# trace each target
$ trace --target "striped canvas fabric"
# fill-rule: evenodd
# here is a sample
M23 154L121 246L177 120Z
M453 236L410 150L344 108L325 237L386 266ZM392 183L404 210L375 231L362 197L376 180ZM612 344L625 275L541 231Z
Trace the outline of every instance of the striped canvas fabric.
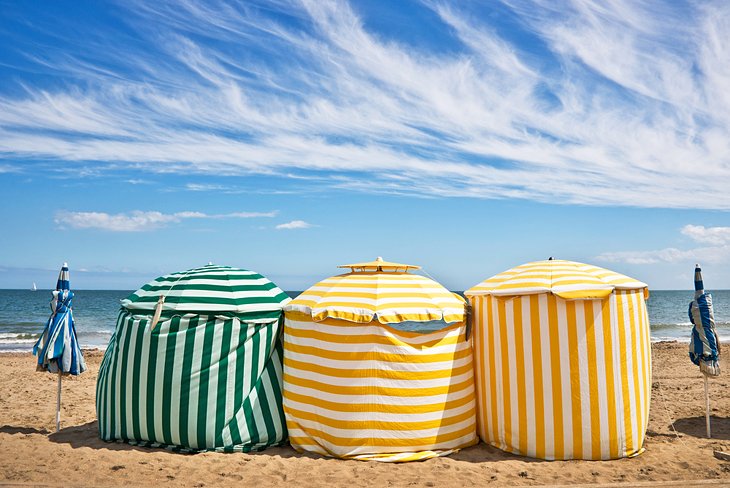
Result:
M160 277L145 285L122 301L122 306L128 310L143 311L154 311L161 295L166 295L162 312L192 312L196 313L211 312L218 314L249 314L247 321L259 319L264 322L280 314L282 302L288 301L289 297L273 283L258 273L247 270L215 265L209 265Z
M274 285L255 273L232 268L205 267L178 274L197 277L185 280L186 296L191 298L190 302L172 301L172 305L183 310L167 309L153 330L151 310L122 309L99 371L96 403L100 437L106 441L118 440L132 443L186 450L253 451L280 444L287 438L281 400L282 365L281 332L281 308L290 299ZM209 283L213 278L227 282L234 290L218 290L222 296L243 295L246 291L241 283L249 279L264 290L264 305L258 306L252 300L254 293L246 294L246 306L254 310L247 313L233 313L230 309L231 301L223 301L221 312L212 310L214 296L202 292L211 291ZM150 291L150 285L132 295L139 297ZM279 298L278 309L270 300L272 295ZM193 311L201 303L207 311ZM225 272L232 274L227 280L222 278ZM134 307L134 300L129 299L125 303ZM152 283L165 281L165 276ZM204 287L195 291L196 284Z
M450 454L456 450L477 443L471 341L466 335L465 302L449 297L450 293L431 280L402 273L366 273L336 277L305 292L285 307L284 348L284 408L291 444L296 450L343 458L392 462L419 460ZM453 323L447 325L444 321L440 330L424 333L399 330L394 321L431 321L444 316ZM436 303L429 301L425 296L438 296Z
M567 300L553 293L532 293L507 296L488 294L474 287L466 292L471 302L474 319L474 345L476 380L478 432L481 440L506 451L542 459L611 459L633 456L642 452L650 407L651 369L650 340L644 288L615 290L605 298Z
M505 296L544 293L548 292L565 299L579 299L604 298L611 294L615 289L622 290L647 289L647 285L624 275L602 268L586 264L569 261L552 259L524 264L498 274L473 287L469 291L471 295L488 294L495 296Z
M465 301L428 277L402 272L372 272L353 272L328 278L316 284L304 292L288 306L288 310L310 314L316 322L328 318L339 319L357 323L368 323L375 319L383 324L398 323L408 321L419 322L442 320L447 323L463 321Z

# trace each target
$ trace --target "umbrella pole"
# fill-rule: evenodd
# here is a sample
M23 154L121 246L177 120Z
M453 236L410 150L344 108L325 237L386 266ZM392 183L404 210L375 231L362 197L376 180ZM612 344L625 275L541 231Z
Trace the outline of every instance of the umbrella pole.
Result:
M706 374L703 374L704 380L704 384L706 404L706 426L707 438L711 438L710 415L710 402L708 388L708 379Z
M56 432L59 432L60 428L60 414L61 396L62 374L59 369L58 375L57 398L56 424Z

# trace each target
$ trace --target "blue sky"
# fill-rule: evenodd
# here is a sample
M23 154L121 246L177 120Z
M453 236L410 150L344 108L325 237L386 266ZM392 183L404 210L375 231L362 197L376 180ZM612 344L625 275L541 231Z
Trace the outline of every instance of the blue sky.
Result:
M378 257L421 265L430 275L453 289L464 289L508 267L549 256L587 262L628 274L658 289L691 288L694 262L703 263L707 288L730 288L730 6L724 1L691 2L499 1L196 1L118 2L70 1L0 2L0 219L0 288L51 287L61 262L69 261L75 288L134 288L161 274L213 262L258 270L286 289L301 289L337 271L335 265Z

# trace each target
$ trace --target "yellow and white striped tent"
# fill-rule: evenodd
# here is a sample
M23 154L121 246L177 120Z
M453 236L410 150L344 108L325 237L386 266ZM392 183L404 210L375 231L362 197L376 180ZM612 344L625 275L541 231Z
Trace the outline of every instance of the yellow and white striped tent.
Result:
M326 279L308 289L285 307L284 346L284 410L291 443L296 450L343 458L397 462L426 459L447 454L476 443L472 351L466 328L466 305L464 300L431 279L406 272L416 267L378 261L348 265L352 272Z
M646 284L602 268L570 261L549 260L525 264L499 274L466 291L474 317L474 346L476 378L478 434L485 442L506 451L541 459L611 459L634 456L642 452L649 412L651 384L651 364L648 319L645 302L649 292Z

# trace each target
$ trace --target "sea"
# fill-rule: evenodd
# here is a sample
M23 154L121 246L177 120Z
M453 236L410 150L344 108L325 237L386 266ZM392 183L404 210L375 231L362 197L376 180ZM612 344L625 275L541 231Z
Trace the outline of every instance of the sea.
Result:
M50 304L51 294L50 290L14 290L0 289L0 352L27 352L32 350L33 346L38 339L50 315ZM78 338L82 347L104 349L114 329L120 306L120 301L133 291L115 290L74 290L73 312ZM687 312L688 306L693 297L693 290L667 291L652 291L647 304L650 321L652 341L670 341L689 342L691 327ZM721 341L730 341L730 290L712 291L715 318L718 334ZM300 291L287 292L291 297L296 297Z

